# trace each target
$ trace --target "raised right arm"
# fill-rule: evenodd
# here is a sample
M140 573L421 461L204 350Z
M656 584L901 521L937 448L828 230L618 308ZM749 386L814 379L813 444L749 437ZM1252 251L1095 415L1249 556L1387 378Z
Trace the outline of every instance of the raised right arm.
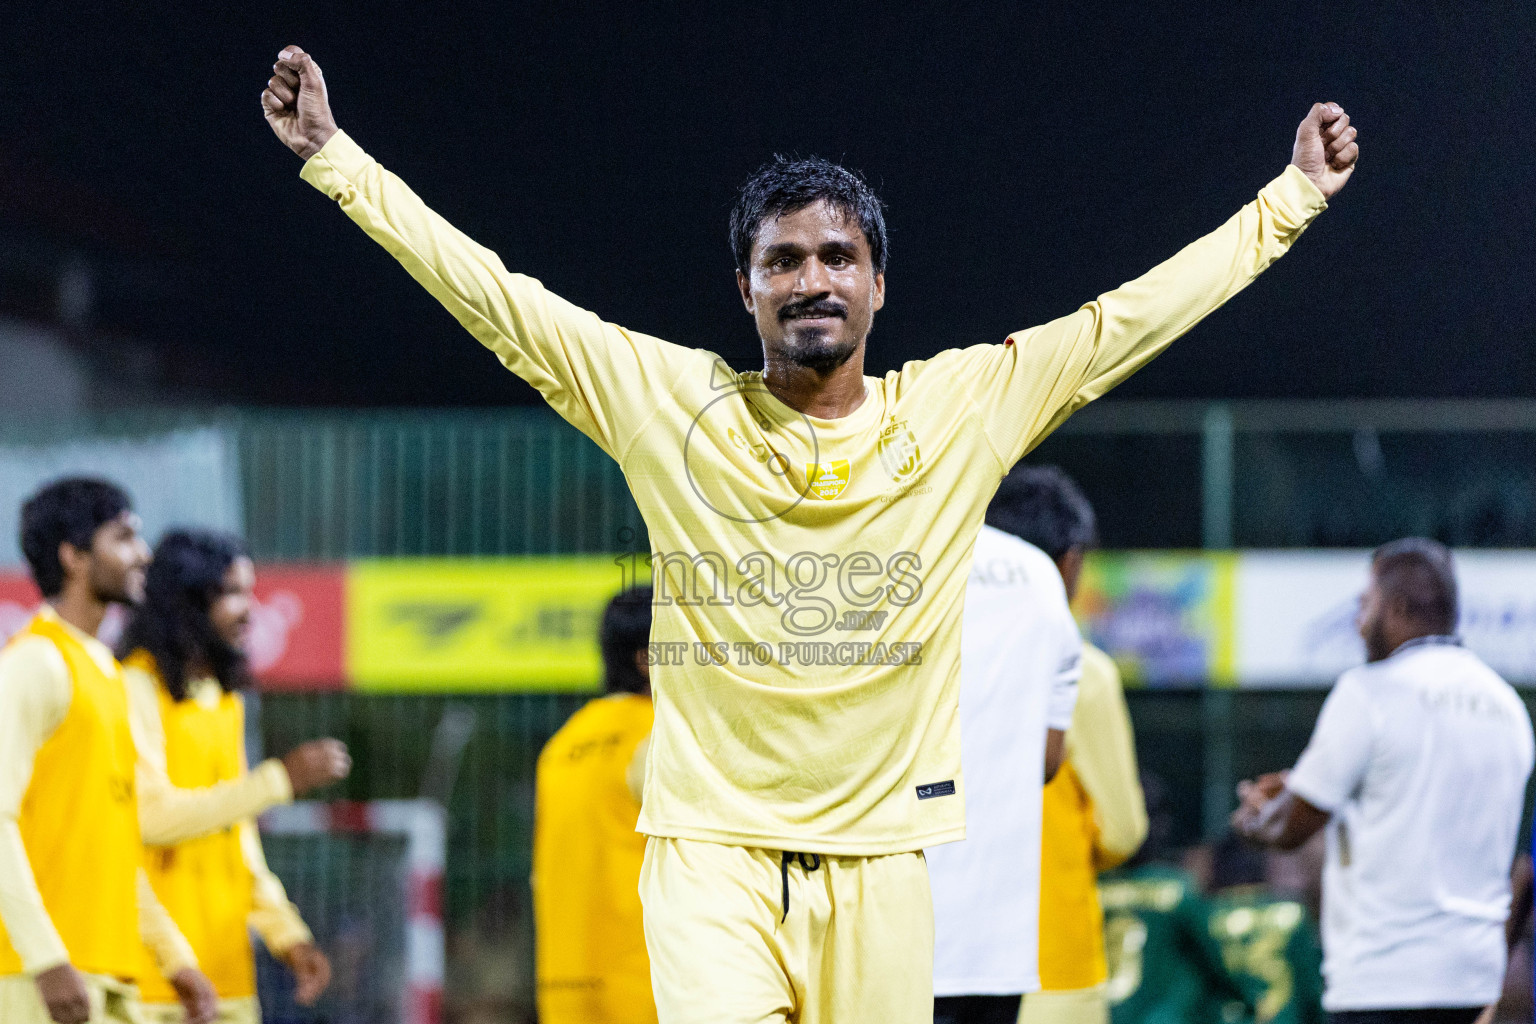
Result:
M387 251L509 369L533 385L559 414L621 461L636 433L673 387L685 362L697 361L702 354L617 327L547 291L536 279L508 272L495 253L473 241L429 208L403 181L385 169L334 124L321 70L304 51L289 46L282 53L262 97L265 116L280 139L306 161L301 177L337 201L345 213Z

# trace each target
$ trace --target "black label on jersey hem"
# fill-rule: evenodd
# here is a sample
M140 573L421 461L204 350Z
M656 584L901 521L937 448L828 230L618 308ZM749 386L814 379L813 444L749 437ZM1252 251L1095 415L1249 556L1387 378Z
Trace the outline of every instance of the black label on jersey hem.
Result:
M923 800L956 794L956 786L952 779L941 782L916 786L918 800Z

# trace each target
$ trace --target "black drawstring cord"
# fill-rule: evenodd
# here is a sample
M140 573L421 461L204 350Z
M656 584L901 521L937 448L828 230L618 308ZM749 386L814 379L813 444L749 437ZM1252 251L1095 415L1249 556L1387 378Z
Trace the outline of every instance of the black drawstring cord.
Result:
M783 915L781 923L787 920L787 916L790 908L790 901L788 885L788 868L792 860L798 859L802 869L808 872L814 872L820 869L821 860L818 854L809 854L784 851L781 856L781 871Z
M786 922L790 904L788 886L788 867L794 855L791 851L784 851L781 856L781 870L783 915L780 923Z

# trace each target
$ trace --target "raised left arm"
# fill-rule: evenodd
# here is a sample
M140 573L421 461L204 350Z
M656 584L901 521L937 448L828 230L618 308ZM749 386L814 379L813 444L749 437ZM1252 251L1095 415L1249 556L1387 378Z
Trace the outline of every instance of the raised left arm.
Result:
M1005 345L981 345L963 351L960 371L981 407L993 448L1006 469L1075 411L1118 385L1252 282L1288 249L1352 174L1358 154L1356 131L1338 104L1315 104L1298 128L1291 163L1250 202L1218 229L1195 241L1158 266L1059 319L1011 335Z

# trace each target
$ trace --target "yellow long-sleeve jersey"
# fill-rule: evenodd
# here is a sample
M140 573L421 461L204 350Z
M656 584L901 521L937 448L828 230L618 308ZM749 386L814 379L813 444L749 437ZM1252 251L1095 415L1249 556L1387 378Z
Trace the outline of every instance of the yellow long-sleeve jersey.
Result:
M1077 409L1108 391L1243 288L1285 252L1324 205L1323 195L1291 165L1225 224L1148 273L1045 325L1013 333L1005 342L953 348L864 381L861 405L840 419L804 416L778 399L759 372L735 372L716 355L621 328L559 298L457 230L341 131L306 162L302 173L395 258L477 338L620 464L647 527L652 550L655 723L639 826L647 835L843 856L873 856L912 851L965 837L958 706L962 609L975 539L999 481L1019 458Z

